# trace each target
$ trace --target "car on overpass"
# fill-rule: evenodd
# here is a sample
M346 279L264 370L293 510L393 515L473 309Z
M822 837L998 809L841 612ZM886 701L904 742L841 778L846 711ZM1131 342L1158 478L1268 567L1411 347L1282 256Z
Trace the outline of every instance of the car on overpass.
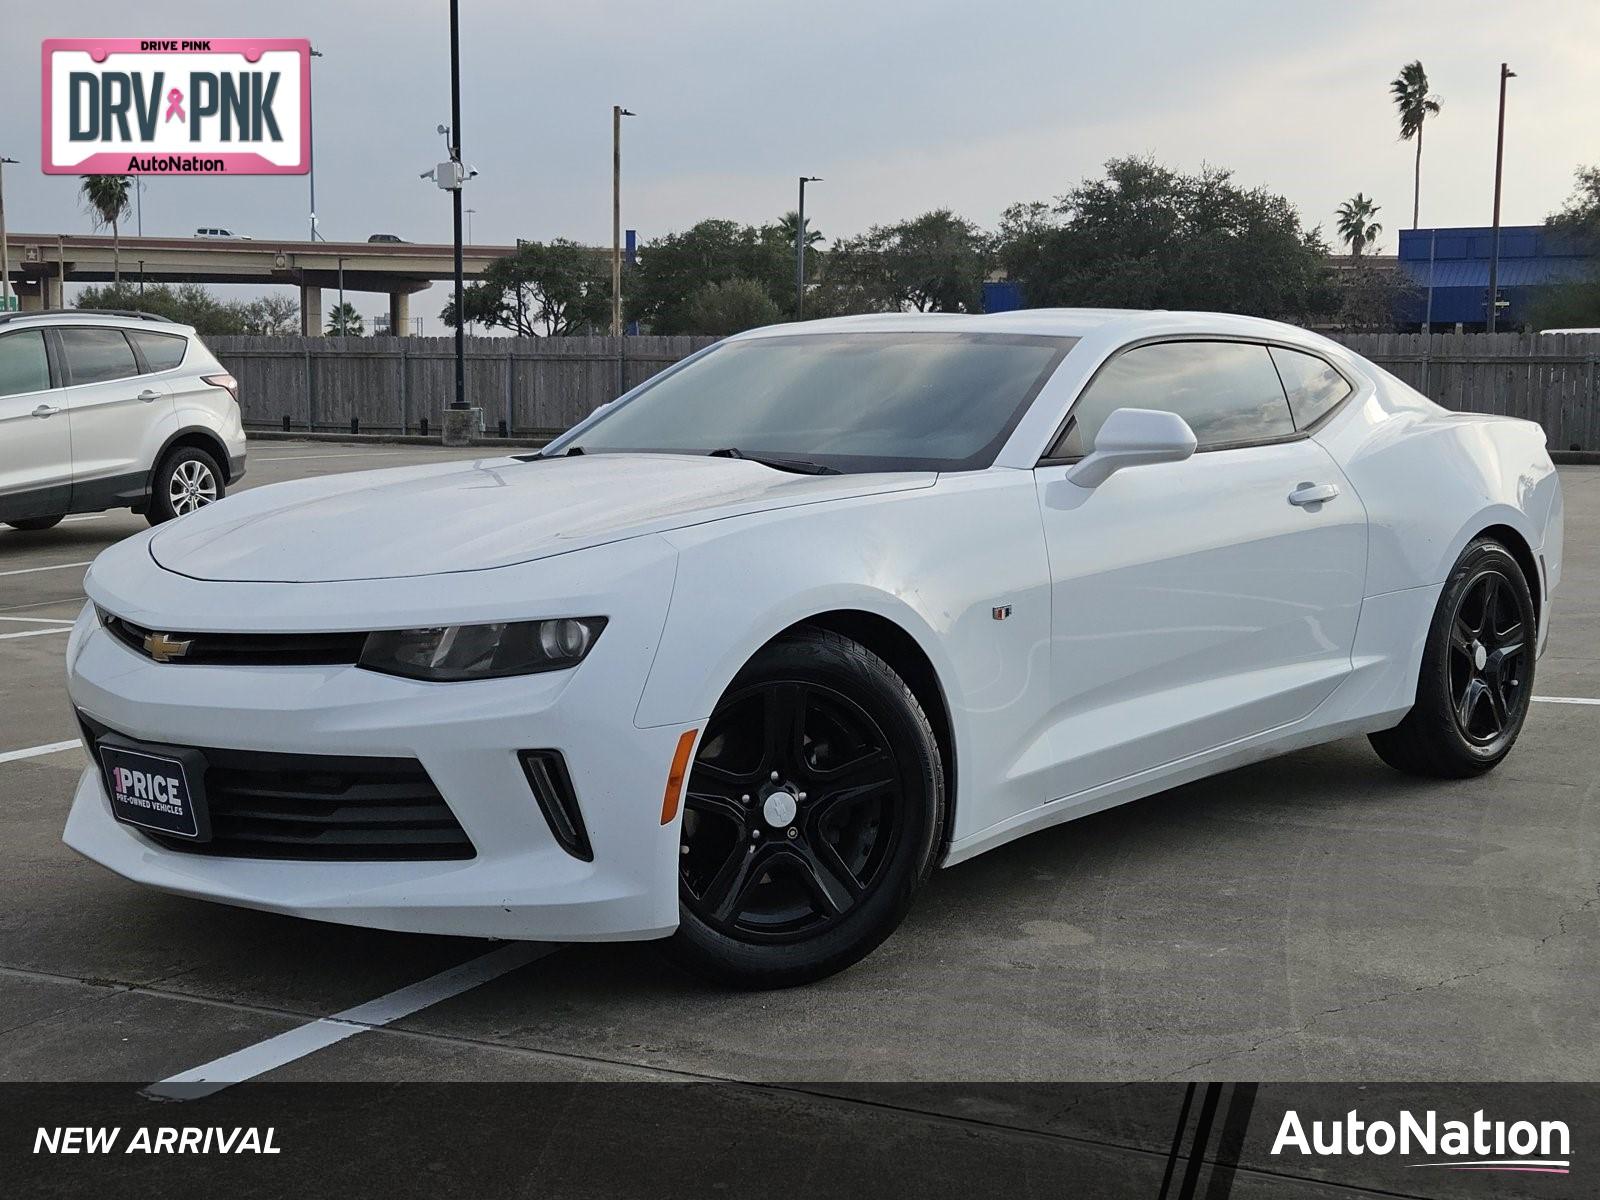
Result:
M1426 777L1474 777L1505 759L1524 724L1561 577L1564 504L1540 426L1503 416L1448 412L1338 343L1274 321L1205 313L1044 310L982 315L882 314L750 330L690 356L579 423L539 453L336 476L259 488L108 549L95 561L66 655L70 689L90 752L63 835L74 849L134 880L186 896L383 929L557 941L665 938L680 962L742 987L795 985L846 968L891 935L931 873L1031 833L1291 749L1362 734L1393 768Z
M156 524L220 500L245 469L246 446L235 381L191 327L139 312L73 310L0 314L0 521L21 531L43 531L70 514L129 507Z

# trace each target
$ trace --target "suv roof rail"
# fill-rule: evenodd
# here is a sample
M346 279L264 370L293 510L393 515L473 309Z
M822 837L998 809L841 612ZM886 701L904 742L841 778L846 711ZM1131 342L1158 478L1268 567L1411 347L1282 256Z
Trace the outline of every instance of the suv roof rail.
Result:
M182 322L150 312L124 309L74 308L59 308L57 309L25 310L6 312L0 312L0 323L23 318L61 316L113 316L163 322L171 324L182 324Z

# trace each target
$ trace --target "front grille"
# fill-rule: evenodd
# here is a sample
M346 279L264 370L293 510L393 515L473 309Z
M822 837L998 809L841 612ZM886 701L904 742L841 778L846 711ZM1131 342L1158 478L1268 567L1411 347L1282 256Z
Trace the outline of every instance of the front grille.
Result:
M158 632L101 610L99 614L101 625L120 641L143 656L165 662L199 665L289 666L294 665L353 665L359 660L367 635L363 633L235 634ZM152 654L151 637L163 639L153 644L162 652Z
M141 829L143 835L174 851L210 856L327 861L417 861L469 859L476 855L471 841L420 763L413 759L308 755L202 748L207 764L203 787L212 828L212 841L202 844ZM80 715L89 744L113 730Z

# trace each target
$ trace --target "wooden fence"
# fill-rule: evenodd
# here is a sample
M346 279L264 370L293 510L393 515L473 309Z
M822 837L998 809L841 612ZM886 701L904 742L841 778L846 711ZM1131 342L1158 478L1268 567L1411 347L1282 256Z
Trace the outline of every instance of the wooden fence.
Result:
M437 430L441 411L453 397L454 343L452 338L218 337L211 346L238 379L247 425L300 430L348 431L356 418L363 432L417 431L423 417ZM1552 450L1600 451L1600 335L1453 334L1349 334L1339 340L1449 409L1507 414L1537 421L1546 429ZM467 402L483 409L487 430L494 433L503 419L512 434L542 435L565 429L596 408L715 338L645 336L624 338L467 339Z
M349 431L356 419L362 432L417 432L423 419L435 431L454 394L454 338L229 336L210 339L208 344L239 382L240 401L247 426L322 431ZM644 336L623 338L587 337L535 339L467 338L465 388L468 404L482 408L486 428L493 433L504 420L512 434L541 435L563 430L599 406L716 338Z

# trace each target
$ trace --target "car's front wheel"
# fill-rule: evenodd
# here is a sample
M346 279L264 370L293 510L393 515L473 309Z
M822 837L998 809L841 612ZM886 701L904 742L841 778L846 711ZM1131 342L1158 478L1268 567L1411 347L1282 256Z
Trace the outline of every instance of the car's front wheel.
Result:
M877 946L898 926L934 863L945 810L945 785L937 741L921 705L897 673L863 645L829 630L801 629L769 643L734 679L709 721L686 786L680 853L680 926L667 951L684 966L725 983L756 988L792 986L847 968Z
M185 514L223 498L227 490L222 470L213 455L193 446L184 446L171 451L157 467L152 482L152 494L146 516L150 524L155 525Z
M1518 562L1499 542L1485 538L1474 541L1465 549L1443 588L1425 644L1415 705L1397 727L1370 735L1371 744L1387 764L1407 773L1440 778L1464 778L1490 770L1508 754L1524 723L1532 695L1535 661L1536 615L1528 583Z

